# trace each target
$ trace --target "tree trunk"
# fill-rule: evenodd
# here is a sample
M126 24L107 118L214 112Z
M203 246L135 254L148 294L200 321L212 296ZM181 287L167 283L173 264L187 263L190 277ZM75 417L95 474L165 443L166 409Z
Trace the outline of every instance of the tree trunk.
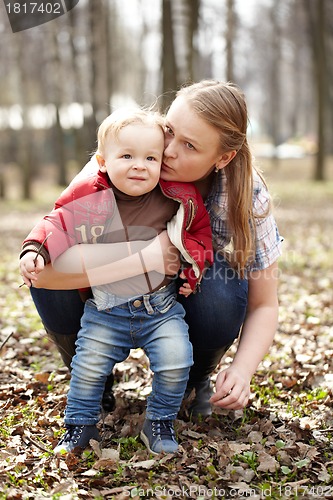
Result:
M59 186L67 186L67 178L66 157L64 139L64 135L60 120L60 108L62 104L61 93L61 87L63 67L61 61L60 54L60 50L57 38L57 32L55 28L55 24L52 25L50 40L51 54L51 61L52 74L48 84L51 90L52 99L56 109L56 121L54 126L53 141L53 155L55 164L57 165L58 181L57 180Z
M273 5L270 12L270 16L272 28L272 36L271 40L272 46L272 56L270 68L270 93L269 97L270 101L270 113L271 135L274 148L274 152L272 160L275 168L279 167L279 159L276 153L276 149L281 141L281 118L280 114L281 106L281 84L280 80L281 70L281 32L279 24L279 20L276 11L276 7Z
M227 81L234 81L235 77L234 72L234 52L233 50L235 34L235 4L234 0L227 0L227 16L226 39L226 52L227 64L226 75Z
M174 99L175 92L178 84L177 79L177 68L175 55L173 26L172 17L171 0L163 0L162 21L162 33L163 35L162 48L162 100L161 105L163 113Z
M89 0L89 9L91 33L91 45L90 49L91 67L91 93L95 127L95 132L98 125L110 112L110 96L108 88L109 78L108 68L109 64L108 57L109 52L108 47L108 24L107 11L103 0L96 2ZM97 138L93 137L94 143Z
M89 98L86 94L86 86L83 86L83 77L81 73L80 60L80 54L77 49L76 38L79 34L78 29L78 20L79 8L75 9L71 9L68 13L68 17L70 38L70 52L73 92L73 100L83 105L86 101L87 103ZM85 123L86 119L84 116L82 128L72 128L73 143L73 147L72 149L74 158L80 168L87 162L88 158L86 150L86 146L88 143L88 137L86 124Z
M326 46L325 48L326 52L327 75L328 97L328 101L327 112L328 116L327 137L333 137L333 26L331 21L333 16L333 6L332 2L326 2L325 7L325 14L326 20L328 20L326 28L326 38L325 36ZM333 141L326 141L326 149L329 154L333 154Z
M325 43L325 0L317 0L317 28L315 32L317 52L316 62L317 64L317 86L318 108L317 122L318 132L318 150L315 170L314 179L319 181L324 180L325 174L324 170L325 156L325 130L326 118L325 107L327 94L326 83L326 66Z
M17 161L22 173L22 195L23 199L31 199L32 195L32 184L33 170L32 149L33 145L32 136L32 130L29 126L27 117L28 111L30 92L25 82L29 82L27 67L27 62L25 56L25 49L24 45L26 37L25 33L20 33L17 37L17 65L16 69L18 73L18 82L21 87L19 103L22 109L22 127L18 135L17 156Z
M317 136L318 148L317 152L313 178L316 180L321 181L325 179L325 145L326 105L329 105L327 81L326 55L325 34L325 0L317 0L315 3L310 0L306 0L305 6L308 18L309 28L309 33L312 49L315 80L315 85L317 96Z
M196 41L196 36L198 32L199 22L200 0L185 0L184 8L185 17L186 49L186 80L193 81L195 77L194 73L194 69L196 65L198 58L198 49Z

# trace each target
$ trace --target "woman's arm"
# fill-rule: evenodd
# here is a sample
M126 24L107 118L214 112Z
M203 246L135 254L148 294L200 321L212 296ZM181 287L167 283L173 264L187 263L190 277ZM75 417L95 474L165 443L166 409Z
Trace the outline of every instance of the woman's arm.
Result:
M32 285L37 288L60 289L74 289L114 282L142 274L146 272L156 271L163 275L167 274L174 275L179 271L179 252L171 243L165 230L150 242L144 241L130 242L130 249L127 243L99 244L85 244L73 246L56 259L53 265L46 266L43 271L36 275Z
M260 271L252 272L249 281L248 304L247 314L244 322L237 352L233 361L229 368L220 372L216 381L216 392L211 399L212 403L220 407L228 409L239 409L245 407L249 399L251 378L271 345L277 328L278 320L278 301L277 294L278 272L278 265L277 261L268 268Z

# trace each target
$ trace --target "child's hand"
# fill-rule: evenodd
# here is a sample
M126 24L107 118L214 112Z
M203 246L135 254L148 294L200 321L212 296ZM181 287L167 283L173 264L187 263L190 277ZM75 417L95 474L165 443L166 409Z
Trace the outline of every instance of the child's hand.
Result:
M184 282L180 287L178 292L180 295L189 296L192 292L192 290L188 282ZM179 276L182 279L186 279L184 272L181 272Z
M43 257L40 255L37 256L36 252L28 251L20 260L20 272L23 278L24 283L29 287L33 284L31 283L36 280L36 274L40 273L44 269L45 265Z

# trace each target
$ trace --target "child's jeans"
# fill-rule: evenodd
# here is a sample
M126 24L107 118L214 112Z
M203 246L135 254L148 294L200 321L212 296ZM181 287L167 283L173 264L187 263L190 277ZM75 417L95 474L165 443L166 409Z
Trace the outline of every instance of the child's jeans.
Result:
M65 415L65 424L90 425L98 423L100 412L100 406L106 378L111 372L115 364L124 361L128 356L131 349L142 347L149 359L151 368L154 373L151 393L148 398L147 405L146 418L153 420L174 420L179 410L186 387L190 368L193 363L192 354L192 346L189 340L188 327L184 319L184 308L177 302L175 283L173 282L166 287L151 294L132 298L122 304L109 309L98 311L93 300L89 299L86 304L76 345L76 354L73 359L70 387Z

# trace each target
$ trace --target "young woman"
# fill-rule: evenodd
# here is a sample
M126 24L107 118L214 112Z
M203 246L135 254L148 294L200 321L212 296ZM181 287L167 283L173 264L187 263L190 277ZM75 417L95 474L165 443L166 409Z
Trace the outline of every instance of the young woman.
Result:
M195 414L209 415L211 411L211 404L227 409L239 409L245 407L249 399L251 378L272 343L278 320L277 279L281 240L274 218L270 211L270 198L264 181L254 167L247 139L248 114L243 92L235 85L211 80L205 80L180 89L166 116L165 146L161 178L168 181L194 182L201 192L210 216L215 248L215 262L202 279L200 293L179 298L185 309L194 359L187 388L187 394L194 394L190 410ZM83 304L76 289L92 284L85 273L71 274L57 273L50 265L33 279L32 296L45 327L68 364L75 349L75 338L80 326ZM142 252L147 270L154 269L161 264L160 253L162 248L166 273L171 274L170 267L175 266L175 254L165 231ZM224 354L240 333L240 340L236 354L230 366L218 374L214 395L211 388L210 376ZM137 271L135 255L108 267L117 281ZM112 404L111 378L105 389L105 402ZM101 282L106 266L102 266L94 272L94 281ZM98 167L93 159L80 175L88 175L88 171ZM96 253L100 245L89 245Z

